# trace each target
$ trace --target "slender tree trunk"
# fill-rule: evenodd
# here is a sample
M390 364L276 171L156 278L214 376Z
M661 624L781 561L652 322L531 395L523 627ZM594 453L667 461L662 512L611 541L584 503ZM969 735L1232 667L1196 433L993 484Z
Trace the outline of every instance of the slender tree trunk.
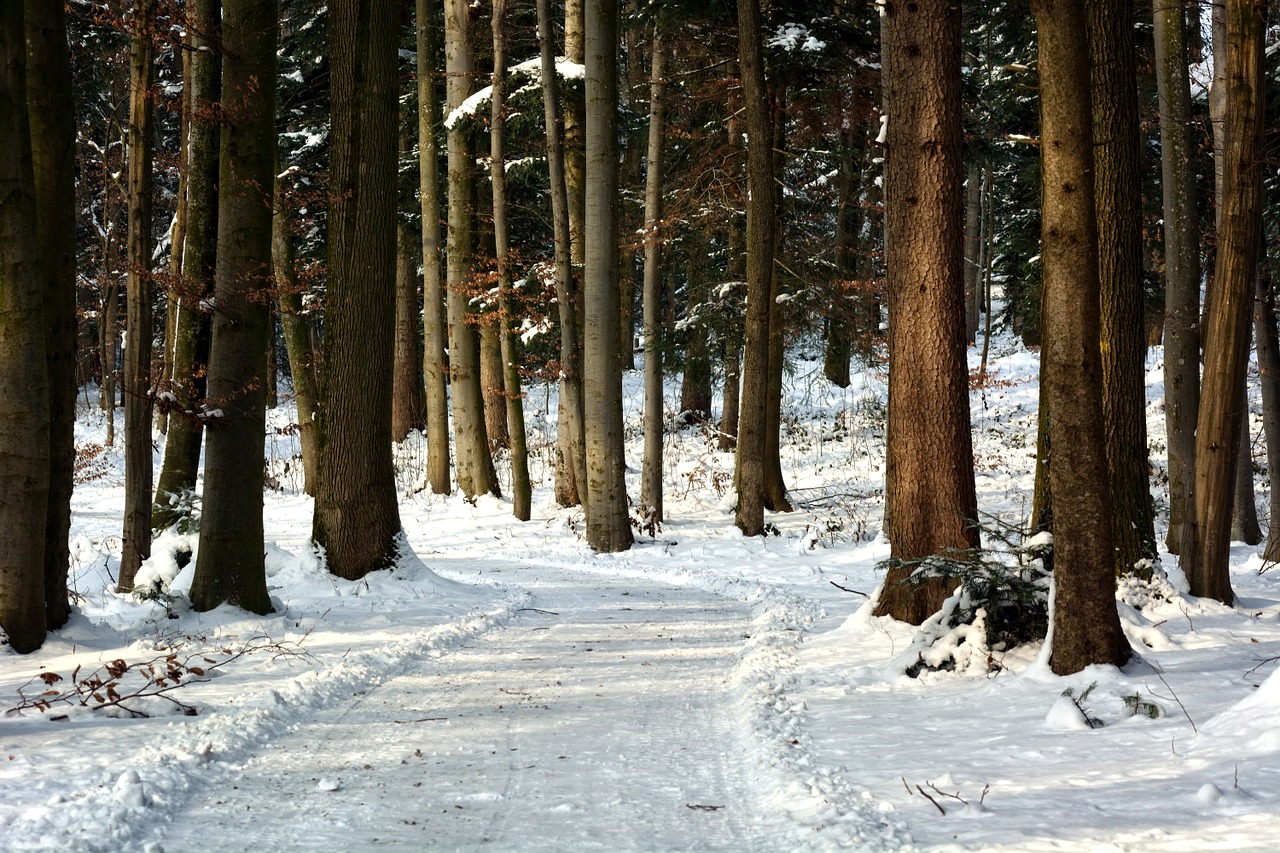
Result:
M1242 398L1249 343L1248 324L1260 245L1262 196L1261 163L1265 100L1262 74L1265 3L1248 0L1226 0L1226 101L1222 189L1215 269L1205 336L1204 363L1196 441L1194 548L1183 549L1183 567L1193 595L1212 597L1230 605L1233 600L1228 564L1235 461L1239 443Z
M159 375L155 384L162 389L171 389L173 377L173 356L182 277L182 262L185 246L188 195L187 191L189 159L189 137L192 114L191 91L193 36L188 28L181 41L182 104L179 119L179 131L175 211L170 228L170 254L169 277L165 302L166 307L163 352L159 361ZM156 407L156 428L160 434L167 434L170 406L163 403Z
M502 370L501 380L509 436L512 470L513 514L521 521L529 520L531 512L531 485L528 464L527 444L519 370L519 356L511 302L512 286L509 252L509 236L505 174L505 131L507 54L506 41L506 0L494 0L492 25L494 68L491 120L491 166L495 252L498 269L499 300L498 317Z
M782 389L785 354L785 320L780 267L775 261L770 279L769 311L768 370L766 386L766 408L764 482L764 503L766 509L776 512L792 512L793 508L788 500L785 482L781 467L780 452ZM775 216L772 256L776 259L782 255L784 198L782 173L785 147L786 101L785 87L778 86L772 99L774 104L773 119L774 178L772 187Z
M741 337L736 328L726 332L721 342L724 374L723 400L718 440L720 450L732 450L737 444L740 408L741 374ZM729 224L728 247L728 259L726 265L726 279L732 283L740 283L745 278L746 248L746 233L741 217L734 216Z
M391 435L394 442L403 441L413 429L422 429L424 425L424 401L423 356L418 327L420 314L416 259L418 248L414 245L416 240L410 228L396 217L396 277L393 369L392 418ZM402 156L410 155L413 149L405 124L401 122L399 151Z
M467 285L473 272L473 244L472 155L467 137L468 131L465 120L448 129L448 208L447 301L450 373L458 485L468 498L497 491L496 481L490 476L492 461L485 428L478 339L475 328L469 321ZM470 5L462 0L446 0L445 19L447 82L447 108L452 114L471 93L473 70L470 36Z
M1155 60L1159 100L1165 260L1165 292L1164 351L1165 413L1169 472L1169 528L1165 544L1171 553L1182 553L1183 525L1192 513L1191 485L1195 468L1195 429L1199 399L1199 237L1197 228L1190 132L1190 88L1187 61L1186 27L1181 0L1154 0Z
M1263 414L1263 425L1266 447L1270 493L1269 529L1263 556L1267 562L1280 561L1280 332L1277 328L1275 296L1270 273L1265 270L1258 278L1255 323Z
M500 448L509 447L509 436L504 389L504 377L505 373L501 352L502 320L494 313L484 317L479 329L481 384L487 440L491 454Z
M265 438L264 368L267 338L269 273L271 268L272 205L267 188L272 187L276 159L275 88L259 82L275 79L278 18L277 0L223 0L221 99L227 120L221 127L215 303L209 364L205 480L199 549L191 593L192 607L202 612L227 602L259 614L272 610L265 577L263 523L263 465Z
M982 179L983 169L980 163L974 162L969 165L966 179L964 248L965 260L964 275L965 297L965 324L967 341L971 345L975 343L979 322L979 307L981 302L982 272L982 212L983 184Z
M320 460L312 538L324 550L330 572L351 580L391 566L399 555L401 529L391 451L391 399L395 313L395 206L386 200L396 198L398 90L396 41L400 15L396 6L360 0L338 0L329 6L329 41L332 60L332 117L325 347L320 418Z
M1099 245L1108 247L1099 256L1103 412L1112 507L1115 573L1120 575L1137 571L1147 575L1156 551L1146 432L1145 381L1146 336L1143 318L1144 288L1143 284L1140 149L1132 0L1086 0L1094 129L1095 201Z
M710 421L712 408L712 375L710 353L709 329L704 321L704 311L709 298L708 263L708 236L696 229L685 234L686 251L685 328L685 344L679 406L681 420L687 424L700 424Z
M66 237L75 232L75 120L64 4L29 2L25 4L27 47L27 89L36 207L36 250L41 266L50 408L50 465L44 553L45 624L51 630L62 627L70 617L67 584L69 554L70 504L75 456L74 433L76 401L76 310L75 295L76 267L74 243Z
M860 203L861 185L854 142L854 132L850 129L840 133L840 169L838 181L839 205L836 215L834 256L835 270L831 305L825 315L826 327L823 368L825 377L839 388L848 388L851 382L850 363L853 353L857 305L852 283L855 278L855 249L864 219Z
M182 277L173 300L177 305L170 362L170 426L151 515L152 528L159 531L172 526L192 513L203 434L200 409L204 402L212 320L204 306L214 290L218 232L218 150L220 129L213 112L220 96L221 77L220 6L216 0L198 0L190 6L192 57L186 97L193 116L188 130L187 221Z
M0 458L4 458L4 476L0 478L0 627L13 651L23 654L40 649L46 635L45 548L50 489L50 404L41 260L37 253L37 204L32 161L32 140L28 120L27 52L24 30L24 4L19 0L0 4Z
M619 213L620 221L619 276L620 299L619 336L622 370L635 370L635 309L637 286L643 292L643 267L637 275L636 253L633 236L643 227L643 210L637 217L634 205L623 205ZM623 61L625 68L625 79L620 89L620 109L633 112L638 109L635 99L646 83L641 57L644 28L640 21L637 0L626 0L623 9ZM625 195L638 190L644 170L645 142L638 127L624 134L620 171L620 185Z
M313 344L314 334L311 315L305 312L302 295L303 286L297 278L294 238L284 178L277 176L275 202L272 223L272 260L280 314L294 391L303 469L303 489L305 494L315 497L318 474L319 438L316 420L319 400L318 355Z
M1255 501L1251 433L1247 389L1242 383L1242 393L1238 404L1241 413L1239 442L1235 465L1233 507L1230 538L1234 541L1241 541L1250 546L1257 546L1262 540Z
M894 557L909 561L978 545L977 512L972 460L966 346L963 267L963 181L960 100L960 8L946 0L892 7L886 16L885 85L892 108L888 124L885 180L887 289L889 296L889 385L887 493L887 527ZM937 610L955 586L944 578L914 587L901 584L912 567L904 566L888 572L876 613L919 624Z
M661 315L662 257L660 233L662 216L664 116L665 108L665 47L661 25L655 23L651 45L650 100L644 224L644 278L643 295L644 363L644 450L641 486L641 505L647 508L656 522L663 520L663 492L662 481L663 459L663 327Z
M102 382L100 400L100 405L107 419L106 442L107 446L115 446L115 410L117 406L117 389L119 370L118 350L119 346L119 330L118 326L119 306L119 284L110 279L114 274L110 264L103 264L107 269L109 282L103 302L101 317Z
M584 25L586 46L585 199L584 335L583 416L587 473L586 515L588 543L594 551L610 553L629 549L633 540L628 513L625 472L620 353L617 334L619 312L617 220L618 188L617 96L618 0L598 0L587 5Z
M445 315L440 250L442 245L440 219L438 138L437 121L439 99L435 79L435 59L438 44L431 0L416 0L416 30L420 198L422 210L423 302L424 349L423 362L427 432L427 478L434 494L449 494L451 490L448 397L446 387L448 368L445 355L447 331Z
M153 286L151 271L152 249L152 135L153 29L156 10L155 0L135 0L130 61L130 118L128 156L128 186L129 208L127 299L127 343L124 362L125 430L125 502L121 562L117 588L122 591L132 591L135 574L151 552L150 514L153 482L151 367L153 324L152 310Z
M735 470L738 498L735 522L746 536L762 535L764 529L766 432L767 428L770 299L772 286L775 216L773 150L773 130L764 65L759 0L737 0L739 57L746 119L747 149L747 297L743 373Z
M1069 674L1093 664L1122 665L1131 651L1121 629L1115 603L1113 534L1101 389L1103 379L1100 352L1098 254L1090 106L1090 72L1085 11L1080 5L1043 0L1031 0L1036 20L1040 87L1043 200L1042 224L1044 339L1042 351L1045 383L1041 392L1048 408L1050 442L1049 474L1054 504L1054 586L1053 645L1049 663L1056 674Z

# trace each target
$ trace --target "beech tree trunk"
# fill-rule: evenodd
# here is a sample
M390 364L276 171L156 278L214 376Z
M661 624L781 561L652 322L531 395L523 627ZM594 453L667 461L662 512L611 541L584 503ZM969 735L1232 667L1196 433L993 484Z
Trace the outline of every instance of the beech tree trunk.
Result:
M644 222L644 275L643 298L644 366L644 416L643 420L644 450L641 484L641 506L647 508L655 521L661 522L663 517L663 489L662 485L664 421L663 412L663 328L661 312L662 288L662 255L660 233L662 215L665 60L665 47L661 25L655 23L651 46L650 92L647 164Z
M1098 259L1090 105L1090 70L1085 13L1081 5L1044 0L1031 0L1036 20L1040 87L1043 200L1042 228L1044 329L1042 398L1048 405L1050 446L1049 473L1053 498L1054 581L1053 640L1049 666L1061 676L1094 664L1123 665L1131 652L1119 622L1115 601L1113 534L1102 401Z
M220 136L217 257L214 292L217 309L213 319L209 366L205 478L199 549L191 592L192 607L202 612L227 602L262 615L272 609L265 578L263 524L263 464L265 441L264 369L268 335L272 224L272 206L266 188L272 187L276 159L275 88L259 82L275 79L278 18L277 0L223 0L221 102L228 111Z

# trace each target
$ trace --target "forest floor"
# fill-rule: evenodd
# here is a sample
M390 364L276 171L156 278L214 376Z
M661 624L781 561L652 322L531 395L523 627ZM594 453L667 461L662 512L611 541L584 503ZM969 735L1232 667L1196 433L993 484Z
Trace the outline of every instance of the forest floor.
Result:
M731 456L717 451L710 430L673 428L666 441L667 522L621 555L595 555L584 545L580 511L556 508L550 498L550 434L556 397L539 386L528 393L536 483L533 521L515 522L507 500L433 496L422 489L422 440L417 436L395 448L407 554L396 568L354 583L330 577L307 544L312 504L300 492L291 436L273 434L267 462L278 488L267 494L268 581L277 612L260 618L227 607L198 615L185 602L192 574L174 561L196 536L163 536L143 578L159 591L147 602L114 593L123 480L118 450L94 451L105 429L101 415L85 408L77 435L83 457L73 514L73 582L80 598L72 621L33 656L0 653L0 711L49 690L66 692L98 669L125 707L97 711L57 701L0 716L0 849L9 850L758 850L1126 851L1273 850L1280 828L1280 578L1245 544L1232 546L1235 608L1189 597L1175 559L1162 554L1164 577L1120 592L1120 617L1138 656L1122 670L1101 666L1065 679L1050 674L1041 643L1005 651L936 631L931 652L916 628L871 616L866 597L882 579L883 375L863 370L849 389L832 388L801 347L788 374L782 458L798 511L768 517L777 535L745 540L732 525ZM1031 502L1036 400L1036 356L1004 338L995 346L995 379L972 398L980 509L993 523L1019 524ZM1154 492L1162 506L1163 427L1158 349L1147 363ZM639 469L639 375L627 374L626 407L631 468ZM187 683L164 696L145 697L147 662ZM923 654L948 654L955 670L906 675ZM1158 716L1129 713L1140 702Z

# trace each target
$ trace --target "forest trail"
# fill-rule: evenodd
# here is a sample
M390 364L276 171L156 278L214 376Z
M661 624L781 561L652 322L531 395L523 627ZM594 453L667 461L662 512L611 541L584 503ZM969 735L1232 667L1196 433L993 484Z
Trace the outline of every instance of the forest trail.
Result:
M702 591L655 582L554 569L521 568L519 584L533 592L533 601L502 628L488 631L451 650L433 651L411 670L345 702L314 712L260 748L232 776L232 787L210 788L175 814L162 842L166 850L331 850L414 849L483 850L779 850L801 845L800 830L779 807L768 808L745 716L731 683L753 622L750 605Z

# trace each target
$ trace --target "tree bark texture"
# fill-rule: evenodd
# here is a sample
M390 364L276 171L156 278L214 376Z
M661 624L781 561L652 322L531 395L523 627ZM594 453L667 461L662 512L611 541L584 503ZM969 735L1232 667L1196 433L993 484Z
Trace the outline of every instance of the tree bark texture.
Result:
M278 296L277 300L294 391L303 475L303 490L305 494L315 497L318 475L319 451L319 435L316 421L319 402L319 363L312 317L305 311L302 297L303 285L298 281L294 238L284 178L277 176L272 226L272 261Z
M321 452L312 539L325 551L330 573L352 580L392 565L397 557L401 530L391 451L391 400L395 312L395 205L387 202L396 197L398 90L396 39L399 13L393 5L363 0L338 0L329 6L332 93L331 174L329 193L328 287L320 423Z
M130 58L130 108L127 175L128 210L127 339L124 356L125 460L125 491L122 553L117 588L122 591L132 591L134 577L151 550L150 514L153 484L151 367L153 324L152 309L153 287L152 271L153 115L152 89L154 48L152 43L156 0L135 0Z
M628 511L625 472L620 353L617 333L619 312L617 221L618 189L617 92L618 0L600 0L588 4L585 13L586 116L585 129L585 204L584 265L583 417L587 474L586 514L588 543L598 554L628 550L633 540Z
M1241 541L1250 546L1257 546L1261 541L1261 533L1257 512L1254 488L1252 445L1247 389L1243 383L1239 405L1241 413L1239 442L1236 456L1234 480L1234 492L1230 539L1234 541ZM1252 323L1248 330L1252 333Z
M45 533L50 490L50 403L46 349L41 260L37 254L37 212L27 100L27 69L23 2L9 2L0 6L0 459L5 475L0 479L0 626L11 649L24 655L41 647L46 634L45 566Z
M1132 0L1086 0L1091 76L1095 172L1095 205L1099 246L1108 247L1098 255L1103 383L1102 398L1111 498L1116 574L1149 573L1156 551L1146 430L1144 292L1143 276L1140 143Z
M679 407L681 420L687 424L699 424L710 421L712 406L712 378L709 328L702 319L709 297L708 262L709 242L706 234L693 230L685 235L686 253L686 280L684 312L686 321L684 354Z
M427 477L433 494L449 494L451 490L450 469L449 405L446 383L448 376L446 357L447 325L442 281L440 196L438 108L439 98L435 77L438 27L431 0L416 0L417 91L418 95L419 181L422 216L423 302L423 365L427 434Z
M834 259L835 265L832 300L825 319L824 376L839 388L848 388L851 381L850 364L853 354L857 305L851 285L856 278L856 246L865 218L861 206L861 182L852 129L840 134L840 170L838 178L839 206L836 213Z
M888 121L886 164L886 255L889 308L888 512L888 532L894 558L910 560L978 546L966 355L963 256L964 211L960 101L960 8L947 0L927 0L920 3L891 5L886 16L885 85L892 110ZM918 624L936 611L955 585L942 579L915 586L903 585L909 566L889 571L875 612Z
M782 388L785 354L785 302L782 298L782 268L776 261L782 255L783 239L784 184L783 171L785 156L786 98L785 87L776 85L773 97L773 125L774 178L772 187L775 218L772 255L774 259L769 291L768 372L766 384L766 411L764 472L764 504L766 509L776 512L793 512L788 498L780 457Z
M644 221L644 276L643 293L644 367L644 413L643 424L644 448L641 484L641 504L648 509L659 523L663 517L663 489L662 485L664 420L663 413L663 328L661 312L662 282L662 253L660 231L662 215L665 60L665 47L661 25L655 25L651 45L650 94L647 163Z
M268 613L272 607L265 580L263 525L263 465L265 438L265 357L268 335L272 224L272 189L276 158L275 87L261 85L261 80L275 80L278 15L277 0L223 0L221 100L224 120L220 134L217 255L214 291L217 308L213 318L209 365L204 493L199 549L191 593L192 607L203 612L228 602L255 613Z
M1153 0L1155 64L1160 116L1161 178L1163 200L1165 281L1164 358L1165 410L1169 487L1169 527L1165 545L1172 554L1182 553L1183 523L1194 513L1191 492L1195 466L1195 431L1199 402L1199 299L1200 277L1199 238L1195 203L1192 146L1190 135L1191 105L1185 20L1182 0Z
M977 162L968 165L965 190L964 273L965 303L965 326L967 343L974 344L980 320L981 288L983 279L982 270L982 197L983 167Z
M404 440L411 430L424 428L424 398L423 357L418 328L420 313L416 257L418 253L417 240L408 226L397 215L395 227L396 231L395 304L391 440L398 442ZM411 143L407 132L402 128L400 134L400 153L405 156L411 153Z
M75 169L76 131L64 4L31 2L25 4L27 47L27 93L36 206L37 252L41 267L50 412L50 456L49 495L45 529L44 566L45 616L48 630L62 627L70 616L67 583L69 557L70 501L73 489L74 437L76 398L76 262L73 242L67 238L76 228Z
M509 436L504 389L504 370L501 352L501 321L495 312L484 316L479 328L481 383L487 441L491 455L499 449L509 447Z
M1260 376L1263 416L1263 428L1265 437L1270 493L1269 528L1263 555L1265 561L1274 562L1280 560L1280 331L1277 327L1277 318L1273 285L1270 273L1265 270L1258 278L1255 312L1255 331Z
M1226 92L1223 174L1215 270L1205 333L1204 362L1196 440L1194 548L1184 549L1183 566L1193 595L1215 598L1229 605L1234 600L1228 565L1235 464L1244 413L1241 409L1250 338L1249 321L1260 247L1262 196L1262 137L1265 105L1262 49L1266 6L1254 0L1228 0L1226 4Z
M1049 474L1053 499L1054 601L1051 667L1059 675L1076 672L1092 664L1124 664L1131 654L1116 611L1113 534L1102 401L1097 227L1095 218L1090 73L1085 12L1081 5L1044 0L1031 0L1036 20L1041 102L1043 299L1045 322L1042 356L1045 365L1042 395L1048 406L1050 442Z

